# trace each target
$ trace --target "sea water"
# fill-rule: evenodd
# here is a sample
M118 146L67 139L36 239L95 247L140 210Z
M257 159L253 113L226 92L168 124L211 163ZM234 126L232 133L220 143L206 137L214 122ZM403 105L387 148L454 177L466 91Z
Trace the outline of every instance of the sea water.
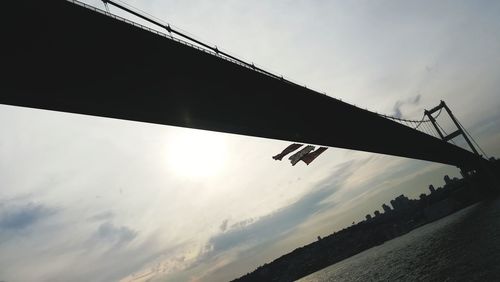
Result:
M310 275L299 280L303 282L320 281L500 281L500 197L474 205L435 222L423 226L409 233L363 252Z

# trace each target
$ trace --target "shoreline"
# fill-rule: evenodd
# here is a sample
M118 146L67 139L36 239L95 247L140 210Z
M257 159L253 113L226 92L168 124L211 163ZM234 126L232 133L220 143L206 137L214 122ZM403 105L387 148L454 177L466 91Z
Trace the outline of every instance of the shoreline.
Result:
M461 179L445 177L446 186L435 189L431 184L429 188L431 194L421 194L419 199L409 199L402 194L391 201L392 209L384 203L382 207L385 212L374 211L375 216L367 215L365 220L322 238L318 236L318 240L299 248L257 268L253 271L234 280L243 282L252 281L292 281L300 279L352 257L419 229L446 218L450 215L466 210L481 202L488 201L491 195L499 194L491 188L481 175L476 174Z

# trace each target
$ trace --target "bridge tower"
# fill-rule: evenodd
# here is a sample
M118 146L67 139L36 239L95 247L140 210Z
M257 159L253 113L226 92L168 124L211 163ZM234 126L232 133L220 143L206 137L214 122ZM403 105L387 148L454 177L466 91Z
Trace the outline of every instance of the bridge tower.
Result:
M463 127L453 114L445 102L441 100L440 104L430 110L425 110L424 114L428 117L432 124L435 129L443 141L448 142L457 137L462 135L465 140L469 146L473 153L482 158L483 157L478 151L471 141L471 138L482 153L487 157L481 148L477 144ZM458 129L448 135L437 122L435 118L432 114L440 110L445 109L451 119L457 128ZM466 177L479 168L465 167L459 167L461 174ZM490 169L486 169L487 172L490 173Z
M437 132L441 138L443 140L447 142L461 135L462 135L474 154L481 156L473 144L461 125L444 101L441 101L439 105L430 110L425 110L425 114L429 119ZM446 135L446 132L443 131L439 125L436 120L432 115L434 113L443 109L444 108L457 128L457 130L451 133Z

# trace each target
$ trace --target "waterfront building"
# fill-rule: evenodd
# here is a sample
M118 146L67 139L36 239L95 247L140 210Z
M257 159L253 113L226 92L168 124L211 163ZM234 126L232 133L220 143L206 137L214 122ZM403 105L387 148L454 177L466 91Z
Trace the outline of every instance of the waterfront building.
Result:
M384 213L388 213L392 211L392 210L389 206L384 203L382 206L382 207L384 211Z
M435 192L435 189L433 185L429 185L429 189L431 194Z
M410 201L406 196L402 195L401 195L392 200L391 199L391 204L394 210L401 209L405 209L409 207L410 205Z

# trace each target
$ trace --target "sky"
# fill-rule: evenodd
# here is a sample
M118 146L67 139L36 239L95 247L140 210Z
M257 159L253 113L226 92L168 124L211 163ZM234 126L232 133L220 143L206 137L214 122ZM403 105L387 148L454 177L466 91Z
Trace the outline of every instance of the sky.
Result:
M293 167L285 161L279 162L270 158L291 143L268 139L0 105L0 277L0 281L219 281L234 279L292 250L357 222L401 193L416 199L429 185L442 186L444 175L459 176L458 169L445 165L384 155L330 148L308 167L303 162ZM430 109L444 100L489 156L500 156L500 9L499 1L312 1L128 0L127 2L221 49L301 84L369 110L410 119L421 119L424 109ZM448 131L453 127L443 114L439 121ZM110 7L112 13L138 20ZM102 9L102 2L87 0L90 4Z

